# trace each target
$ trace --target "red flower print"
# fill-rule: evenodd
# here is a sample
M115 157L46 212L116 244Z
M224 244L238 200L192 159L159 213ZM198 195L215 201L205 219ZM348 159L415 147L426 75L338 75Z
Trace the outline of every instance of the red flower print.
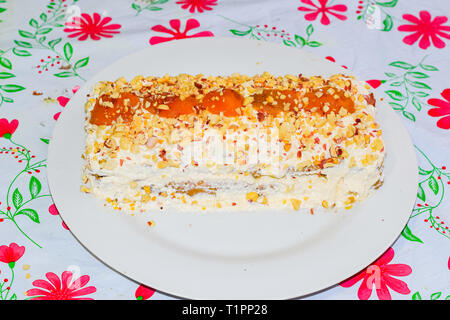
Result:
M12 134L14 133L17 128L19 123L18 120L15 119L10 122L7 119L3 118L1 119L0 120L0 138L3 137L6 139L11 139Z
M151 45L169 41L188 38L201 37L210 37L215 35L209 31L204 31L191 35L187 35L188 31L199 27L200 26L199 22L195 19L188 19L186 23L186 27L184 32L180 31L180 19L172 19L169 23L173 31L161 25L155 25L150 29L157 32L165 33L170 35L170 37L161 37L157 36L151 37L150 42Z
M32 285L39 288L30 289L26 293L26 295L32 297L31 300L94 300L91 298L79 298L83 296L97 292L96 291L96 287L91 286L83 288L90 280L89 276L84 275L72 282L73 273L69 271L64 271L61 276L61 279L55 274L51 272L47 273L46 278L50 281L42 280L42 279L33 281Z
M49 213L52 215L59 215L59 212L56 207L55 204L52 204L48 209ZM66 225L64 221L62 221L62 226L67 230L69 230L68 226Z
M334 57L330 56L326 56L325 59L329 60L329 61L337 63L336 62L336 61ZM341 67L344 67L342 68L348 69L348 67L344 65L341 65Z
M70 98L63 96L58 96L56 100L57 100L60 106L64 108L67 104L69 102ZM58 120L59 116L60 116L61 112L58 112L53 116L54 120ZM73 93L75 94L78 90L81 87L79 86L75 86L72 90Z
M437 121L437 127L444 129L450 129L450 88L442 91L441 96L446 100L437 99L433 98L428 100L428 104L437 107L428 110L428 115L435 117L443 117Z
M380 258L371 265L362 271L341 283L340 286L347 288L352 286L363 279L358 291L358 298L361 300L368 300L372 293L374 285L375 287L377 295L380 300L391 300L391 296L389 290L389 288L401 294L409 294L410 291L406 283L391 276L406 276L411 274L412 270L409 265L401 264L388 264L394 258L394 250L390 247Z
M59 212L56 207L55 204L52 204L48 209L49 213L52 215L59 215Z
M82 13L81 17L77 16L70 21L65 23L66 29L65 27L64 32L70 33L69 38L79 37L78 40L84 41L89 37L94 40L99 40L103 37L110 38L115 34L120 33L118 29L122 28L120 24L108 24L112 19L109 17L104 17L102 20L101 14L95 13L91 16L86 13Z
M135 293L135 296L137 300L146 300L150 298L155 292L155 290L149 287L142 285L140 285L137 289Z
M365 81L373 88L374 88L374 89L379 87L382 83L386 82L386 80L382 80L372 79L373 80L369 80Z
M177 4L181 4L181 8L184 9L188 9L189 7L189 12L193 14L196 10L200 13L201 13L205 10L212 10L212 6L216 6L217 4L217 0L181 0L176 2Z
M8 264L11 269L14 268L15 264L23 255L25 251L25 247L24 246L20 246L15 243L12 243L8 246L4 245L0 246L0 261Z
M418 18L410 14L404 14L402 18L412 23L399 26L397 30L405 32L413 32L404 38L403 42L409 45L412 45L421 38L419 42L419 47L426 50L430 45L430 38L434 46L440 49L445 47L445 43L440 37L447 39L450 39L450 33L445 32L450 30L450 26L441 25L447 22L448 18L444 16L437 16L432 20L429 11L420 11Z
M334 5L326 7L328 0L318 0L319 5L314 4L313 0L301 0L301 2L311 7L303 7L305 6L298 7L298 11L310 12L312 13L305 14L305 19L309 21L313 21L317 18L319 14L321 14L321 18L320 22L324 25L330 25L330 20L327 15L328 14L332 15L340 20L345 20L348 18L341 14L335 12L347 12L347 6L340 4Z

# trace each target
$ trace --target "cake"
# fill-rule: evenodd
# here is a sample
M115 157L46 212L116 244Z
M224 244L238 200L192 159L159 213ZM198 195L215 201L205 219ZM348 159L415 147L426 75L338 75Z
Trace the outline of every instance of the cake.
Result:
M175 76L138 76L128 82L125 78L97 83L86 100L86 140L81 191L92 194L116 210L137 211L158 210L170 207L185 210L209 210L216 209L249 210L284 208L297 210L304 208L348 208L363 200L383 184L383 165L385 151L381 128L376 120L376 101L368 85L350 76L339 74L326 78L319 76L308 77L289 75L277 76L266 72L255 76L236 74L225 76L213 76L180 74Z

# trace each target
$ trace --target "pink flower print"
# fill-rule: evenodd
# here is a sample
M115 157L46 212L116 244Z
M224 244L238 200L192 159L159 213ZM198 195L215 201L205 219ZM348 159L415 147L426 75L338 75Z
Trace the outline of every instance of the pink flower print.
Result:
M38 288L29 289L26 293L27 296L32 297L31 300L93 300L92 298L80 297L97 292L95 286L84 287L89 281L91 277L84 275L72 282L73 273L69 271L64 271L61 276L61 280L55 273L49 272L45 275L48 281L42 279L33 281L32 285Z
M321 14L321 18L320 22L324 25L330 25L330 20L327 14L329 14L341 20L345 20L348 18L345 16L336 12L347 12L347 6L340 4L334 5L326 7L328 0L318 0L318 6L311 0L301 0L302 3L308 5L307 7L303 6L298 7L298 11L308 12L312 12L304 15L306 20L311 21L316 20L319 14Z
M103 37L110 38L115 34L120 33L119 29L121 28L121 24L107 24L113 19L109 17L102 18L100 14L96 13L93 14L92 17L86 13L82 13L81 16L76 16L70 21L65 23L66 29L65 27L64 32L70 33L68 36L69 38L78 37L78 40L83 41L89 37L93 40L99 40Z
M437 107L428 110L428 115L435 117L443 117L437 121L437 127L444 129L450 129L450 88L442 91L441 95L444 99L444 100L433 98L428 100L428 104Z
M375 287L377 295L380 300L391 300L391 295L388 288L398 293L405 295L411 293L406 283L393 277L406 276L411 274L412 270L410 266L405 264L388 264L394 257L394 250L390 247L380 258L371 265L357 274L341 283L340 286L347 288L353 286L362 279L363 280L358 291L358 298L361 300L368 300L372 293L374 285Z
M64 108L67 104L69 102L70 98L64 96L60 96L55 100L57 100L60 106ZM74 94L79 90L80 86L76 85L78 86L73 87L72 91ZM54 120L58 120L59 116L60 116L61 112L58 112L53 116Z
M432 20L429 11L419 11L419 17L416 17L410 14L404 14L402 18L412 23L399 26L397 30L404 32L413 32L402 40L405 44L412 45L420 39L419 46L422 49L426 49L431 45L430 40L436 48L440 49L445 47L445 42L440 38L450 39L450 25L444 26L443 24L447 22L448 18L445 16L437 16Z
M204 12L204 10L213 10L212 6L216 6L217 4L217 0L181 0L176 2L177 4L181 4L181 8L184 9L188 9L189 7L189 12L193 14L196 10L200 13Z
M195 19L187 19L185 30L181 33L180 28L181 24L179 19L174 19L169 21L170 26L173 30L168 29L162 25L155 25L150 29L157 32L165 33L171 36L167 37L163 37L157 36L151 37L149 42L152 45L164 42L181 39L199 37L211 37L215 35L209 31L202 31L191 35L187 35L188 32L199 27L200 23Z

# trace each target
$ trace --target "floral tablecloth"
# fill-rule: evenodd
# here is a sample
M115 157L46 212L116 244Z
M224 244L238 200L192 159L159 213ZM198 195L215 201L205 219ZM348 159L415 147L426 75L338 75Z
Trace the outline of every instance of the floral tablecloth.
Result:
M137 50L163 42L195 37L237 37L270 41L308 51L352 70L385 95L386 100L402 119L414 142L419 162L420 181L415 205L409 223L393 246L363 271L330 289L307 298L314 299L450 299L450 81L448 76L450 69L450 2L446 0L360 0L246 0L117 0L113 1L65 0L0 0L0 299L174 299L127 278L106 267L78 243L61 219L49 193L46 178L46 155L53 128L61 111L78 88L89 78L115 60Z

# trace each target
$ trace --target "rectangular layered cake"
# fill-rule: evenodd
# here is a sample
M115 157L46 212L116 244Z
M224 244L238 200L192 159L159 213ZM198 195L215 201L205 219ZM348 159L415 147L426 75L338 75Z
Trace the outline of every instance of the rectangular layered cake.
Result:
M181 74L176 76L150 77L139 76L129 81L123 78L97 83L86 104L86 147L83 156L85 163L81 190L94 195L118 210L144 211L170 207L199 210L220 209L246 210L262 208L349 208L355 203L365 199L384 182L382 173L385 151L381 130L375 118L375 100L368 85L352 77L339 74L330 77L276 76L266 73L253 76L234 74L230 76L213 76Z

